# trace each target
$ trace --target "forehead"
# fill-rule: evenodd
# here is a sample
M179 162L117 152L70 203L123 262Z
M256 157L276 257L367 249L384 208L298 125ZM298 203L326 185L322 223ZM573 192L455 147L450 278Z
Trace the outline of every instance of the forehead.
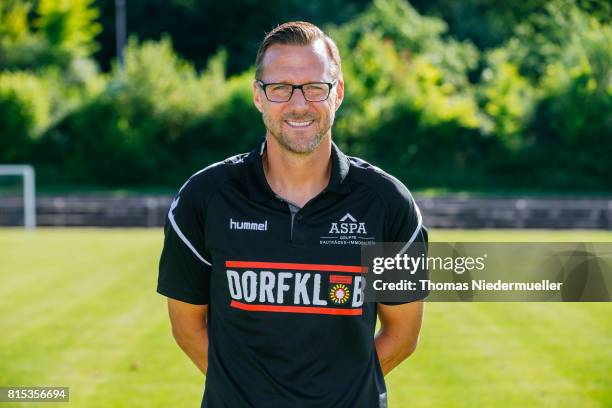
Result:
M312 81L330 81L330 68L331 64L329 58L324 42L319 39L312 44L306 45L273 44L266 51L263 60L263 67L262 80L265 82L287 82L300 83Z

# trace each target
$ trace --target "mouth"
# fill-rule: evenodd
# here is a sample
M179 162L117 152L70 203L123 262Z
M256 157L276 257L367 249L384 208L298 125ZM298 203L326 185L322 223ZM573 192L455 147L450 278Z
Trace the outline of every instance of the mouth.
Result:
M295 128L303 129L308 127L314 123L314 120L305 121L285 120L285 124L286 122L290 127Z

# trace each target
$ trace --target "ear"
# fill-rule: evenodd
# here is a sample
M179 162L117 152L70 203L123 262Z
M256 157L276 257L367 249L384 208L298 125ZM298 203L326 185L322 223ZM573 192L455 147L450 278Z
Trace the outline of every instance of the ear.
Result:
M339 78L336 87L336 110L338 110L344 98L344 82L342 78Z
M258 83L254 79L252 87L253 95L253 100L254 104L259 111L259 112L263 112L263 108L262 105L260 87Z

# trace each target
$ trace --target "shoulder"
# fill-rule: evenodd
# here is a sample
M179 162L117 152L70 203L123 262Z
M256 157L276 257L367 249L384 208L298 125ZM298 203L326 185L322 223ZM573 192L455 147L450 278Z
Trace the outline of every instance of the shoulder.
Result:
M384 240L390 242L404 242L411 243L415 241L423 226L422 216L417 204L409 190L400 180L379 168L361 159L354 157L349 157L351 167L349 172L352 182L368 189L383 201L385 207L384 216L385 233ZM422 240L427 241L426 231L425 230Z
M350 177L352 183L359 184L371 190L378 195L390 206L401 205L408 203L414 205L414 200L409 190L404 183L395 177L376 166L358 157L347 156L350 163Z
M179 190L177 196L189 196L195 198L203 199L220 190L227 183L242 176L246 165L246 160L249 154L247 153L242 153L212 164L198 171L188 178Z

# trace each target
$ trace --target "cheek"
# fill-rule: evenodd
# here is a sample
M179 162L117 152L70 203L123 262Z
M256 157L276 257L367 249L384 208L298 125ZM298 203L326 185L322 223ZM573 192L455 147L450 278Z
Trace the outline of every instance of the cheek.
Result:
M317 110L322 120L327 121L331 120L334 116L334 109L333 105L329 104L325 104L327 105L320 107L322 108Z
M281 115L278 109L275 109L271 107L266 107L263 112L265 118L270 121L276 120L280 120Z

